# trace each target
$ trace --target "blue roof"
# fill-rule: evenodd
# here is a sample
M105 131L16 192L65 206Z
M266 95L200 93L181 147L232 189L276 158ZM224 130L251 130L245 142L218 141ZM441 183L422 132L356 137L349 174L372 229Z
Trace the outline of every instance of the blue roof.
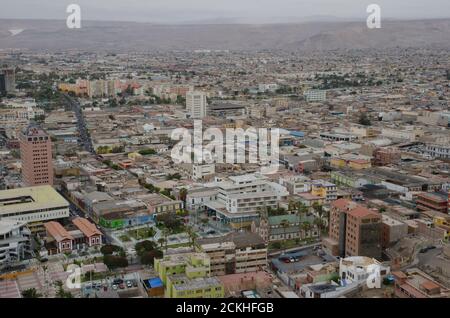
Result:
M149 282L149 284L151 288L162 287L163 285L163 283L159 277L155 278L153 278L148 280Z
M290 135L297 137L304 137L305 133L304 135L304 132L298 131L290 131Z

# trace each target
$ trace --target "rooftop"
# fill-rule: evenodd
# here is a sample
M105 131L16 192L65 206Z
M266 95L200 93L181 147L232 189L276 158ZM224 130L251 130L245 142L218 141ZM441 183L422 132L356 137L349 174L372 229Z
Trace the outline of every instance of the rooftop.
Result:
M0 216L5 214L14 213L22 211L34 211L42 209L68 207L69 203L54 189L49 185L42 186L39 186L4 190L0 191Z

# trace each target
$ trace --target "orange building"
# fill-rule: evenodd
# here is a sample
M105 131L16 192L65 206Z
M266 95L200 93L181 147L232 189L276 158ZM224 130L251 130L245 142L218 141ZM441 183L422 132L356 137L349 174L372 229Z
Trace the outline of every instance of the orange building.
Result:
M22 163L22 179L24 184L28 186L43 185L53 185L53 177L52 144L51 140L44 130L39 127L31 124L23 133L20 137L20 147Z

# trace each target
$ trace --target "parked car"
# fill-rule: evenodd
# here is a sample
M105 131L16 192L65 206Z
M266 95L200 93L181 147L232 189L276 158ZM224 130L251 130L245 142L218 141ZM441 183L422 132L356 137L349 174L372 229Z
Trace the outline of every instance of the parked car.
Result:
M131 288L133 286L131 281L129 279L126 283L127 288Z

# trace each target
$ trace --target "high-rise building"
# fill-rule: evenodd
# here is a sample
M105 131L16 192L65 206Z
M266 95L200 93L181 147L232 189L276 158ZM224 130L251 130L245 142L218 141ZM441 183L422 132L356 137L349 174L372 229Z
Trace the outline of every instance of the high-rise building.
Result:
M24 130L20 137L20 144L22 164L22 180L24 184L28 186L41 185L53 185L53 173L52 150L52 143L50 138L43 129L33 124Z
M382 230L381 214L349 200L343 199L338 199L331 204L329 227L329 237L324 240L324 244L334 255L345 256L366 256L376 258L381 258L381 252Z
M187 92L186 95L186 108L190 117L191 118L196 119L200 119L206 116L206 112L207 104L206 94L204 92L194 91L192 92Z
M0 94L4 94L13 92L15 88L15 70L12 68L2 68L4 69L0 69Z

